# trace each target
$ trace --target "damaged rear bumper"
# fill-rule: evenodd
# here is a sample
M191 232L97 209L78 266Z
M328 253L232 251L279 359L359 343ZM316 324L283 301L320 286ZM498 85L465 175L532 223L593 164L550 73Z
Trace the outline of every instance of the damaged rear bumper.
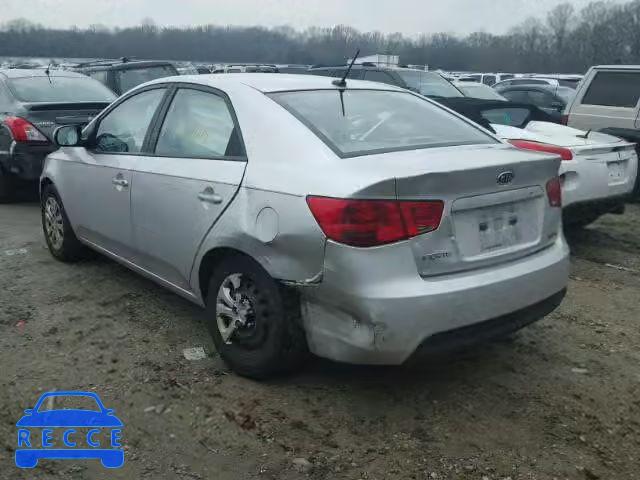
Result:
M518 329L542 317L554 309L562 299L568 281L569 251L564 239L560 236L553 246L515 261L485 269L424 279L417 275L413 259L408 256L408 249L398 248L385 257L383 266L365 254L360 255L336 245L329 245L323 280L320 285L301 288L303 320L310 349L315 354L338 361L361 364L402 364L424 344L428 344L446 332L468 332L464 345Z

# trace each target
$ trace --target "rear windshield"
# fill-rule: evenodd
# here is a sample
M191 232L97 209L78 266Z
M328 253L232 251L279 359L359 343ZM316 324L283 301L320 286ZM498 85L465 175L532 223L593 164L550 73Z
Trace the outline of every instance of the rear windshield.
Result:
M9 87L17 99L24 102L32 102L36 103L43 102L51 103L70 102L111 102L117 97L109 89L99 82L88 77L79 77L39 76L37 77L30 77L16 78L8 80Z
M314 91L283 92L271 94L272 98L288 110L308 127L342 157L444 146L497 143L494 139L470 124L410 92L371 90L346 90L341 94L339 90L318 90Z
M433 96L449 98L452 97L462 97L463 95L449 82L440 75L432 72L425 72L414 70L397 70L397 72L410 89L426 96Z
M116 71L122 93L124 93L143 83L157 79L176 75L176 69L168 65L163 66L149 67L140 68L126 69Z

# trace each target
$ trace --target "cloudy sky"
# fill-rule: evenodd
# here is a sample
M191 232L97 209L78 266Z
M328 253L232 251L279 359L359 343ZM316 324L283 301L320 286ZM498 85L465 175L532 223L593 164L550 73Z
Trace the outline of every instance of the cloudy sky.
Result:
M23 17L45 25L60 27L75 25L81 27L93 24L103 24L109 26L127 26L138 23L144 18L151 18L159 25L188 25L208 23L221 24L277 26L287 24L297 28L304 28L312 25L329 26L341 23L351 25L361 30L378 30L384 32L402 32L408 34L442 31L461 34L477 31L501 33L530 16L543 17L547 11L559 4L562 0L0 0L0 23L14 18ZM569 0L579 9L591 0Z

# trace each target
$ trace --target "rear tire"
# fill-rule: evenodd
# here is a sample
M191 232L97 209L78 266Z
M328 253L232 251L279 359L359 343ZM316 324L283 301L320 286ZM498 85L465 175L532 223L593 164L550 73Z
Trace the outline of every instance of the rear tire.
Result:
M279 284L258 264L250 258L238 255L224 259L215 269L210 279L206 302L207 324L218 352L227 365L239 375L259 380L288 373L300 368L308 354L306 339L301 323L300 305L297 293Z
M15 186L14 186L10 176L6 175L0 167L0 203L8 203L14 199L15 190Z
M63 205L55 188L51 184L44 187L41 199L41 214L43 230L47 245L52 255L57 259L64 262L74 262L88 258L91 255L89 249L82 244L77 238L70 224Z
M585 215L578 218L569 219L565 219L564 222L565 229L570 230L576 230L584 228L598 220L602 214L593 214L591 215Z

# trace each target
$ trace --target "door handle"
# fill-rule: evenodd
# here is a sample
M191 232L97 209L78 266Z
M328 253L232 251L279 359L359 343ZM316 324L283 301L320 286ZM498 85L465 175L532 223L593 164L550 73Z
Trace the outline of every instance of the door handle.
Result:
M211 187L207 187L197 195L198 199L201 201L213 204L220 204L223 202L223 198L219 195L215 193L214 189Z
M117 176L112 179L112 184L118 186L126 188L129 184L129 182L120 176Z

